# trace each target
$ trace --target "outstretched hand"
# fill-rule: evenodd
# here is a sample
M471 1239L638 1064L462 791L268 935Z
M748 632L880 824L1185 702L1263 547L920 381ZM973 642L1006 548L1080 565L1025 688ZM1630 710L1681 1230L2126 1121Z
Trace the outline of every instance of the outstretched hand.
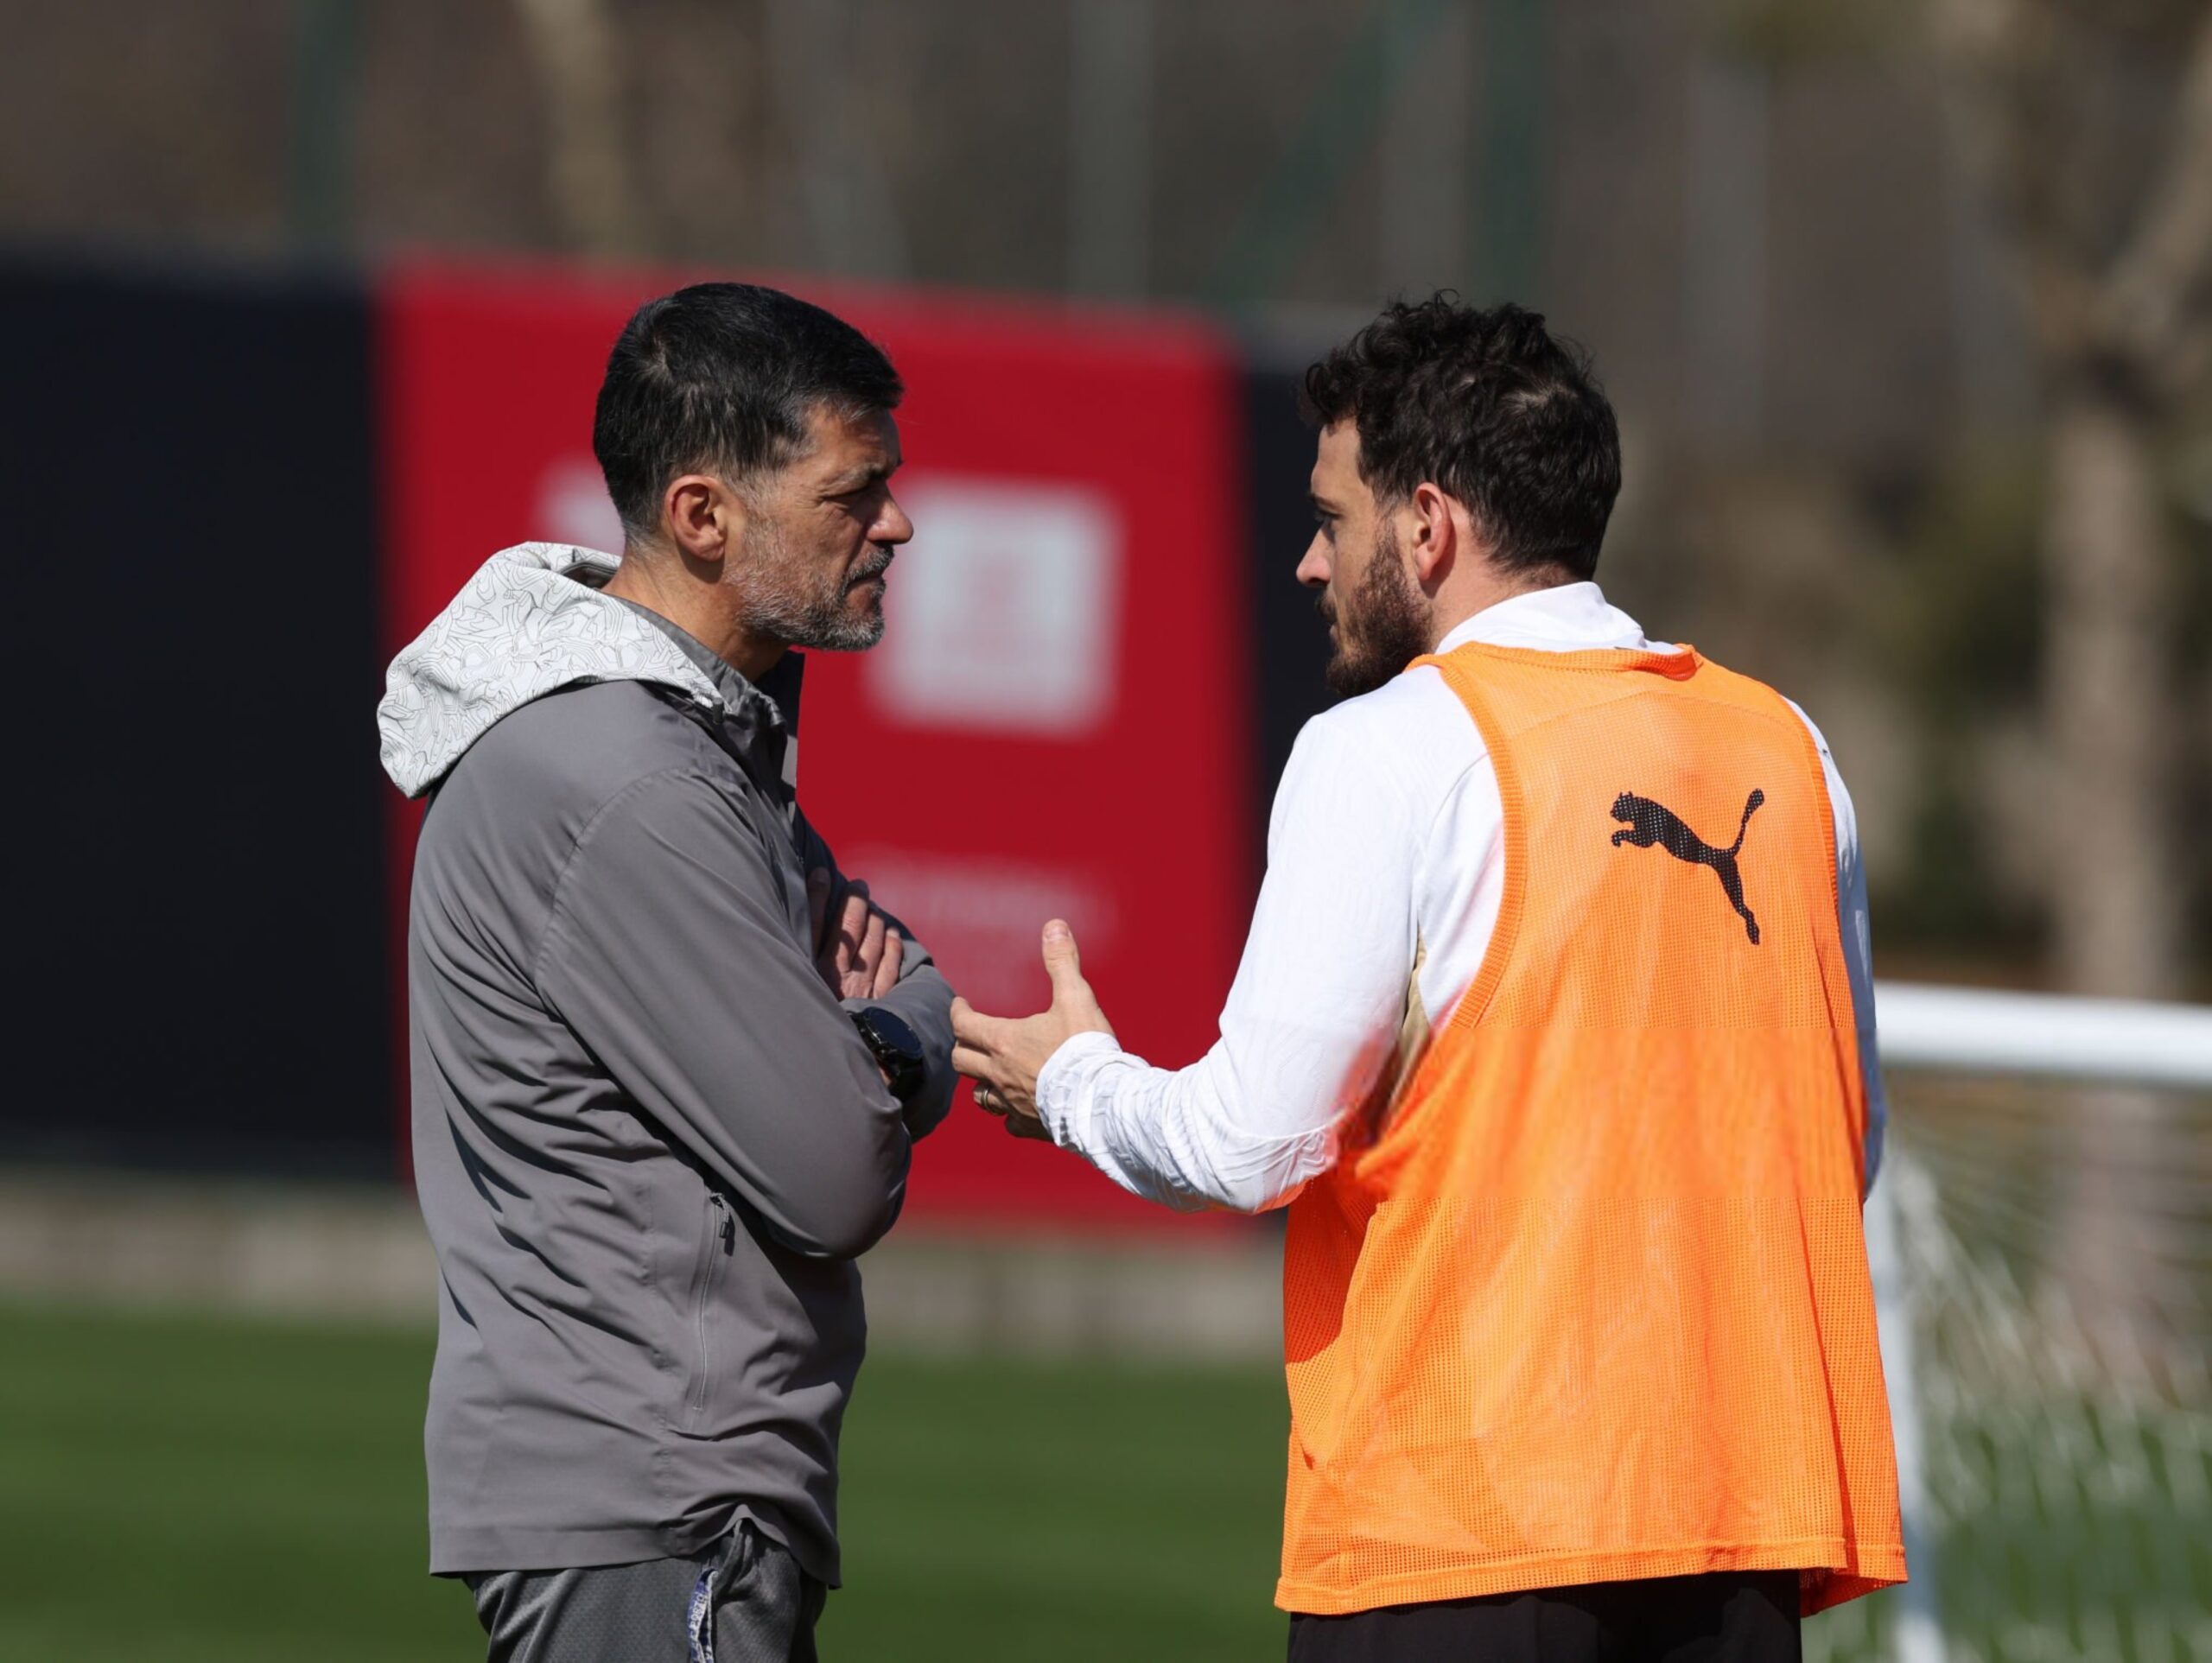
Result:
M1004 1118L1009 1133L1043 1139L1049 1136L1038 1117L1035 1098L1038 1076L1046 1062L1070 1038L1079 1033L1113 1031L1081 969L1078 950L1070 925L1057 919L1045 925L1042 944L1044 962L1052 984L1052 1003L1045 1012L1027 1019L995 1018L977 1013L963 999L956 999L951 1012L956 1045L951 1059L958 1072L974 1081L978 1105Z

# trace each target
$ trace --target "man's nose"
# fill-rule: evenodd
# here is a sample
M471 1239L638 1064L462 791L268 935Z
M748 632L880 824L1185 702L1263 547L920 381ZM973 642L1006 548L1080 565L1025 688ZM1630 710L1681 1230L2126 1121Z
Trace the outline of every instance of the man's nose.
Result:
M1325 587L1332 575L1330 564L1321 538L1317 535L1308 548L1296 569L1295 575L1301 584L1309 587Z
M877 534L872 540L880 543L898 545L911 540L914 534L913 524L895 498L887 497L885 510L874 528Z

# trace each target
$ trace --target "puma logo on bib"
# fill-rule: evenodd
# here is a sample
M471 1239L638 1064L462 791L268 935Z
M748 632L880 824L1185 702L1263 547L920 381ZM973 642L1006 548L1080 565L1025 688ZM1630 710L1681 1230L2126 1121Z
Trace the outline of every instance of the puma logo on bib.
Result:
M1708 866L1718 875L1729 903L1744 921L1751 944L1757 945L1761 938L1757 920L1745 902L1738 856L1743 847L1750 818L1765 800L1763 790L1753 789L1746 800L1735 842L1726 849L1716 848L1701 839L1675 813L1654 800L1624 791L1617 796L1611 810L1611 817L1624 823L1624 828L1612 833L1611 842L1617 847L1625 843L1639 847L1661 847L1675 858L1690 864Z

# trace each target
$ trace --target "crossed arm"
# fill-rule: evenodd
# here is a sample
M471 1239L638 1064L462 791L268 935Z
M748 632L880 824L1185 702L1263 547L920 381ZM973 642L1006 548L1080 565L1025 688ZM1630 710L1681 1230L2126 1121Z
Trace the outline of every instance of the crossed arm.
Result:
M875 903L867 881L843 875L827 844L801 816L798 828L801 856L808 870L808 899L817 974L848 1012L872 1005L900 1017L921 1041L928 1059L925 1088L906 1107L906 1121L913 1138L924 1136L942 1121L950 1107L957 1079L950 1060L954 1041L950 1024L951 990L928 953L899 920Z
M793 929L784 884L750 822L751 806L720 780L677 769L640 782L599 813L565 868L533 977L551 1006L638 1105L718 1180L769 1235L807 1256L854 1257L888 1229L902 1206L912 1140L940 1120L951 1099L950 987L903 930L895 964L888 950L895 920L855 916L824 848L817 864L830 873L822 913L836 929L810 942ZM848 1014L853 1002L879 1002L903 1017L922 1039L930 1063L925 1089L906 1105L894 1100ZM841 994L844 986L866 987L866 1000Z

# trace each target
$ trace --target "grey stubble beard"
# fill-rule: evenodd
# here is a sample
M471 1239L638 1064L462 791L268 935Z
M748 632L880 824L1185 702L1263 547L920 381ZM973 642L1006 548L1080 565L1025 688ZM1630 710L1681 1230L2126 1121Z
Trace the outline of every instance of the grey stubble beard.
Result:
M869 578L881 576L895 555L891 549L874 546L839 579L825 581L826 574L792 558L787 538L763 524L768 546L757 549L758 558L748 563L753 581L747 596L746 617L748 628L790 646L830 651L862 651L876 645L886 626L880 600L855 615L846 604L853 591Z

